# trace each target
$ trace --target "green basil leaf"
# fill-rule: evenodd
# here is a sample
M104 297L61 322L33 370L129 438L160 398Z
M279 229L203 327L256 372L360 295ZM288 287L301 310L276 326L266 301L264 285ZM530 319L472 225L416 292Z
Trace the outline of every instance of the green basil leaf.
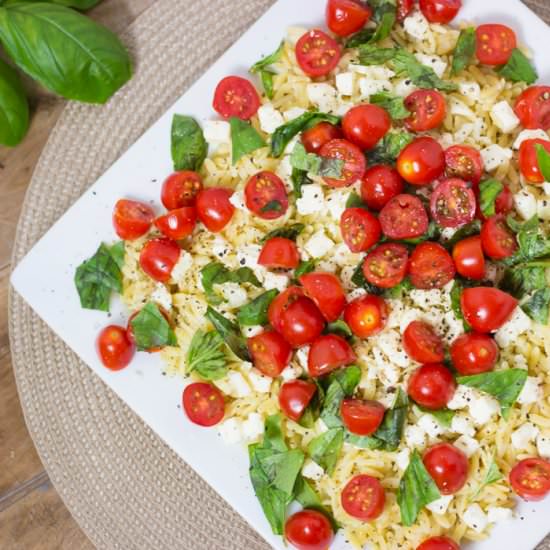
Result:
M307 451L312 460L324 469L328 475L332 475L341 452L344 440L344 430L341 428L333 428L313 439L307 447Z
M186 360L187 366L187 373L196 372L204 379L209 381L221 379L227 374L228 370L226 359L222 348L224 344L223 340L219 334L215 331L205 332L199 329L193 337L188 351Z
M357 287L364 288L369 294L380 295L385 293L384 289L382 289L373 285L366 280L363 270L364 260L362 260L357 267L352 275L351 280Z
M341 319L328 324L325 329L324 334L336 334L340 336L345 339L350 339L353 337L353 333L347 323Z
M344 161L339 159L326 158L312 153L308 153L302 143L297 143L294 148L290 160L291 166L295 169L316 175L340 179L341 178L344 165Z
M526 302L521 305L524 312L536 322L544 325L548 325L550 302L550 288L545 288L539 290Z
M411 113L405 106L403 97L394 95L386 92L382 92L371 96L370 95L369 103L378 105L387 111L390 116L393 120L402 120L411 116Z
M439 240L441 232L439 226L434 222L430 222L427 230L424 234L416 238L404 239L397 241L404 244L417 245L428 240Z
M261 82L264 89L265 94L269 100L273 99L274 95L273 72L266 70L262 70L260 73Z
M103 0L32 0L33 2L40 1L46 1L53 4L56 4L75 9L85 11L99 4ZM7 5L10 2L6 2Z
M352 395L361 378L361 369L356 366L352 366L333 372L328 378L328 387L321 412L321 418L329 428L335 428L342 427L342 421L340 417L340 406L343 398Z
M407 296L410 291L414 289L413 285L409 278L407 277L400 283L394 287L387 289L384 293L385 297L392 299L396 299L401 300L406 296Z
M470 63L476 51L476 30L473 26L468 28L463 29L460 33L456 48L455 48L453 56L451 75L455 76L464 70Z
M351 208L361 208L366 209L368 208L361 197L354 191L352 191L349 195L345 205L346 209Z
M257 131L253 128L251 124L236 117L231 117L229 121L230 122L232 146L232 163L235 164L244 156L266 146L266 143Z
M230 282L239 284L248 283L259 288L261 284L251 269L247 267L242 267L233 272L220 263L215 261L208 264L201 269L201 282L208 302L213 305L218 305L224 301L214 290L214 285Z
M360 31L354 34L349 38L347 40L345 44L345 48L356 48L363 45L370 43L372 38L375 34L375 29L365 28Z
M506 64L497 69L497 72L503 77L513 82L524 82L528 85L535 83L538 79L538 74L531 62L519 49L515 48L512 52L510 59Z
M486 473L482 482L471 498L471 500L477 498L483 489L487 486L499 481L503 479L503 475L495 461L493 460L490 465Z
M463 291L463 287L459 280L455 279L450 295L451 299L451 308L457 320L462 321L465 331L470 331L471 327L464 317L462 310L461 303L461 296Z
M504 188L503 184L499 181L495 179L490 179L480 183L479 188L480 194L479 198L480 208L484 216L489 217L495 215L496 213L495 203L497 198L503 190Z
M188 116L176 114L173 117L171 129L171 153L175 171L187 170L196 171L200 170L208 152L208 146L201 128L194 118Z
M305 224L297 223L289 226L283 227L272 231L266 234L261 241L263 243L273 238L279 237L291 240L296 241L297 237L302 233L305 228Z
M451 239L443 243L445 247L451 249L460 241L468 237L476 235L480 233L481 229L481 223L478 219L474 221L465 225L455 232Z
M542 266L528 267L529 263L506 269L500 282L499 287L518 299L521 299L530 294L536 291L547 288L546 271L546 267ZM550 267L550 261L548 261L548 267Z
M374 164L394 164L400 153L406 146L412 142L414 138L412 134L403 131L401 132L389 132L375 148L368 152L369 163Z
M293 187L294 192L297 198L302 198L302 187L305 185L312 184L313 182L308 176L306 171L300 170L293 168L292 170L291 179Z
M314 259L305 261L301 261L299 265L296 269L294 275L296 279L306 274L314 271L316 267L316 260Z
M118 266L121 272L124 266L125 250L125 241L119 241L110 247L109 253L110 251L111 256Z
M272 200L265 205L260 209L260 212L264 213L273 212L278 212L282 211L283 207L282 203L280 201L276 200Z
M244 361L250 361L250 355L247 346L246 338L241 335L238 325L229 320L209 306L206 313L206 318L211 322L215 329L220 335L231 350L237 357Z
M334 532L337 532L340 527L329 510L323 506L319 496L308 481L300 474L297 479L294 491L296 500L301 504L304 509L314 509L324 514L328 518L332 525Z
M109 30L77 12L66 7L49 3L38 3L20 2L0 7L0 40L8 54L22 70L50 90L68 99L94 103L104 103L132 77L131 60L126 50L118 38Z
M177 346L177 338L169 323L160 310L157 304L150 302L145 306L139 312L130 322L136 345L138 350L142 351L169 346Z
M16 71L10 66L0 59L0 144L8 146L14 146L20 143L28 131L29 123L29 107L24 88Z
M266 420L264 437L262 447L272 449L281 452L288 450L287 444L285 443L282 426L282 418L280 414L270 415Z
M418 409L423 413L431 415L443 428L450 429L453 419L457 412L452 410L447 409L433 410L417 405Z
M397 9L395 0L375 0L372 2L374 9L375 7L374 17L378 24L376 31L369 42L373 44L377 43L389 37L392 29L396 22L397 18Z
M540 230L538 217L534 216L532 219L522 224L517 235L519 250L510 257L506 258L502 263L509 267L513 267L523 263L527 264L544 258L550 255L550 239L540 234Z
M541 173L545 179L545 181L550 181L550 154L542 145L537 143L535 147L537 154L537 158L539 166Z
M369 66L374 65L382 65L395 57L397 49L393 48L380 48L375 45L369 44L359 46L359 61L361 65Z
M264 326L269 323L267 314L269 306L279 293L275 288L262 294L249 303L240 308L237 314L237 320L240 326L255 326L260 325Z
M265 69L279 61L282 55L284 48L284 40L279 46L276 51L257 62L250 68L249 72L253 74L260 72Z

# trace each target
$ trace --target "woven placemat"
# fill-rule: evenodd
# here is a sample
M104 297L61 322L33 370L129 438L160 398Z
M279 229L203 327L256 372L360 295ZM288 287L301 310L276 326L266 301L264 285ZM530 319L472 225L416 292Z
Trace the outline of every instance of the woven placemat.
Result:
M10 333L14 367L21 401L29 431L52 482L78 523L97 547L107 549L264 550L270 547L220 497L187 466L49 330L16 293L10 294ZM15 266L34 244L67 209L197 78L231 44L272 4L272 0L240 0L234 3L223 0L159 0L132 25L123 37L137 62L135 78L104 108L69 103L45 147L29 188L18 227L13 260ZM550 0L529 0L528 4L550 21ZM550 550L550 539L540 549Z

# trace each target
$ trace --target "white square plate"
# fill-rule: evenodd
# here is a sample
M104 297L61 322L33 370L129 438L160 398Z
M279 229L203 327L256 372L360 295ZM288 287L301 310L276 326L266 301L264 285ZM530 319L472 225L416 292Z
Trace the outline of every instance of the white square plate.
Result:
M247 68L278 45L288 26L301 25L306 27L323 26L324 0L280 0L190 88L65 214L36 245L14 271L11 281L14 287L39 315L81 358L113 390L185 461L192 467L260 533L276 549L285 549L282 539L273 535L254 494L248 476L248 459L244 448L224 445L214 430L205 430L191 424L178 408L183 387L182 380L164 377L154 363L160 359L141 353L127 370L111 373L101 365L95 352L94 343L99 329L108 323L105 314L81 309L73 281L75 267L94 253L101 241L110 242L116 240L111 221L112 207L120 197L131 197L158 202L161 184L151 185L152 180L162 181L172 168L170 153L170 126L173 113L191 114L202 122L215 116L210 106L210 99L219 80L229 74L246 74ZM517 31L521 41L529 45L536 54L536 62L542 82L550 82L550 58L545 50L549 45L548 26L518 0L465 0L460 19L476 22L500 22L508 24ZM521 504L518 515L525 519L506 522L498 527L488 541L469 545L472 550L527 550L532 548L550 531L550 498L536 506ZM123 311L117 305L110 320L123 322ZM339 550L347 547L341 535L333 548ZM219 457L223 455L223 468L219 468Z

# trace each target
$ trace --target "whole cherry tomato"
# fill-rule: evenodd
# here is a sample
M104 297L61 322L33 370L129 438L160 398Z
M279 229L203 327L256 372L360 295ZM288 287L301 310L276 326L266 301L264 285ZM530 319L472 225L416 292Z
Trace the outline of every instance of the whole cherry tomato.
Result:
M443 361L445 357L445 351L442 339L437 334L431 325L423 321L412 321L405 330L403 336L403 345L406 352L413 360L424 364L431 363L438 363Z
M225 413L225 403L222 393L213 385L209 383L193 383L186 387L182 396L183 407L190 421L198 425L205 427L210 427L217 424L222 420Z
M325 326L325 320L320 310L312 300L306 297L300 297L287 305L281 316L281 332L283 336L292 347L296 348L313 343L322 332Z
M348 342L343 338L334 334L319 336L312 344L308 356L308 368L309 374L313 377L319 377L329 373L338 368L349 365L356 360L356 355Z
M367 170L361 186L361 196L369 208L373 210L379 211L393 198L401 194L404 188L404 181L396 170L390 166L382 165L376 165Z
M533 86L526 89L517 99L514 110L524 128L529 129L541 129L545 131L550 130L550 86Z
M172 271L180 258L181 252L181 248L175 241L165 238L157 238L151 240L146 243L141 252L139 262L142 270L153 279L159 282L166 282L170 279Z
M296 243L292 240L280 237L273 237L265 242L258 259L258 264L271 269L293 269L299 266L300 260L300 254Z
M408 394L415 402L424 407L431 410L437 410L445 407L453 397L456 389L456 383L450 371L443 365L437 363L424 365L415 370L410 377L408 385Z
M463 315L468 323L475 331L483 333L489 333L497 330L509 320L517 306L518 301L508 294L498 289L490 287L477 287L465 289L462 293L460 302Z
M197 173L192 171L180 171L172 174L163 182L161 193L161 200L166 209L170 211L189 206L194 206L198 193L203 189L202 177Z
M385 327L389 314L388 307L384 299L378 296L372 295L365 295L355 299L347 305L344 311L344 319L355 336L362 338L367 338L381 332Z
M261 103L259 95L257 91L250 81L238 76L228 76L220 81L215 91L213 106L214 110L220 114L223 118L237 117L243 120L248 120L257 113Z
M520 497L527 501L539 501L546 497L550 491L550 463L540 458L527 458L516 464L510 473L509 478L512 488L516 493Z
M321 122L311 128L306 130L302 133L301 140L306 150L310 153L319 154L323 146L327 143L335 139L339 139L343 138L343 133L340 128L327 122Z
M341 57L341 49L339 45L335 40L319 29L315 29L309 31L298 40L295 50L297 61L300 67L307 75L315 78L325 76L335 69L339 62Z
M455 263L456 269L459 274L464 277L475 280L482 280L485 276L486 268L481 239L480 235L476 235L459 241L453 248L453 259Z
M317 390L315 383L303 380L296 379L284 383L281 387L278 398L280 407L284 414L293 421L298 422L307 408Z
M342 313L346 305L346 296L339 278L331 273L313 272L300 276L299 281L304 289L307 296L313 300L325 318L329 323L337 320Z
M445 168L445 155L441 146L435 139L428 137L420 137L413 141L402 150L397 161L397 169L403 179L413 185L426 185L432 182L441 176Z
M342 214L340 221L340 227L343 239L352 253L366 252L380 240L382 231L379 220L371 213L363 208L347 208Z
M279 332L282 333L283 322L282 318L284 313L292 303L294 303L297 299L306 296L302 288L295 286L291 286L277 296L275 298L271 303L268 309L268 318L272 327Z
M248 339L247 344L254 366L265 375L273 378L278 377L281 373L289 364L292 356L292 350L290 346L280 334L273 330L268 330Z
M115 371L121 370L129 365L135 354L136 348L135 344L128 336L126 328L114 325L110 325L103 329L99 335L96 343L97 351L103 365L110 370Z
M113 224L116 232L119 237L124 240L134 240L146 234L149 230L155 217L153 209L147 204L135 201L122 199L117 202L113 214Z
M469 332L458 337L452 344L450 350L452 362L455 368L461 375L465 376L474 375L490 371L495 367L499 354L499 350L497 345L493 338L488 335L474 332Z
M341 503L346 513L353 517L362 521L370 521L379 517L383 511L385 503L385 492L379 480L369 475L357 475L348 482L344 488L341 495Z
M328 28L337 35L342 37L346 37L361 30L369 20L372 14L372 10L367 6L353 0L328 0L326 11L326 19Z
M456 16L462 6L462 0L420 0L420 8L425 17L432 23L446 24L451 22Z
M331 524L325 515L315 510L306 509L293 515L287 519L285 526L285 538L298 550L328 550L334 538L334 535Z
M195 206L188 206L173 210L155 220L154 224L161 232L165 236L174 240L180 240L184 239L192 234L197 222L197 212Z
M349 431L357 435L366 436L374 434L376 432L383 420L385 412L384 406L380 403L376 401L347 398L342 401L340 409L342 420Z
M343 119L342 124L343 129L346 139L353 143L363 150L368 150L374 148L379 141L386 135L391 126L391 121L390 117L386 111L377 105L363 104L352 108L346 113Z
M427 470L443 495L449 495L457 492L465 485L468 475L468 460L465 454L456 447L448 443L442 443L433 446L424 454L423 461Z

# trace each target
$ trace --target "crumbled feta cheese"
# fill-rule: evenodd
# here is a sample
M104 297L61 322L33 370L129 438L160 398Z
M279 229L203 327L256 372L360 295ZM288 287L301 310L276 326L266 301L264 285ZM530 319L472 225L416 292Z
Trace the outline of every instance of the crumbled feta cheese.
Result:
M303 346L296 351L296 358L300 366L305 370L307 370L308 366L308 360L310 348L310 346Z
M339 102L333 112L334 115L342 117L346 115L349 110L355 106L353 102L347 101L345 102Z
M480 446L479 442L475 439L466 435L462 435L453 443L455 447L462 451L467 457L471 457L474 454L479 450Z
M403 450L396 454L396 464L398 468L402 471L406 470L410 462L410 456L411 452L409 448L404 448Z
M487 517L489 523L497 523L511 519L513 517L513 513L511 509L503 507L489 506L487 509Z
M524 189L513 195L514 204L517 211L524 220L528 220L537 214L537 198L528 191Z
M217 234L211 244L211 250L214 255L219 258L224 258L229 252L230 246L228 242L224 238Z
M307 85L307 93L309 101L323 112L330 112L336 108L337 104L337 90L332 86L325 83L313 83Z
M350 302L367 294L367 292L364 288L358 287L353 290L347 294L347 301Z
M318 464L314 461L310 459L306 459L303 466L302 471L303 476L309 479L316 480L320 480L323 476L325 472L323 468Z
M547 221L550 220L550 201L548 198L544 198L537 201L537 212L539 219Z
M520 121L507 101L501 101L492 106L490 115L496 126L504 133L511 133L519 125Z
M286 122L288 122L297 118L303 115L306 111L305 109L298 107L293 107L283 112L283 115Z
M151 300L156 303L162 308L168 311L172 309L172 296L164 284L160 283L155 284L155 289L151 295Z
M477 82L473 81L469 81L467 82L461 82L459 85L459 91L463 96L472 101L476 102L480 100L481 94L481 90L480 86Z
M527 140L534 139L539 139L548 140L549 138L548 133L541 129L528 130L522 130L517 137L513 145L513 148L518 151L522 143Z
M258 245L247 245L243 247L240 247L237 251L237 260L240 267L248 267L252 269L258 277L257 269L260 273L261 272L266 269L258 264L258 259L262 249L262 247ZM263 279L263 276L258 278Z
M352 253L349 249L346 244L342 243L335 247L335 248L331 256L337 266L346 266L355 265L355 266L359 263L360 259L357 254Z
M417 86L410 79L406 78L398 81L394 85L394 93L399 96L406 97L412 93L417 90Z
M463 521L471 528L478 533L481 533L487 526L488 520L486 515L478 504L472 504L467 508L462 517Z
M307 28L295 26L287 27L287 38L289 43L295 46L302 36L303 36L308 32Z
M415 308L406 308L402 313L400 319L400 323L399 327L401 333L405 333L404 332L410 323L416 320L421 320L423 316L424 312L422 310Z
M236 209L246 211L248 210L245 203L244 197L244 193L241 191L235 191L231 196L229 200L229 201Z
M515 449L522 450L527 450L531 442L535 441L539 433L539 430L536 426L529 422L527 422L514 431L511 435L511 439L512 445Z
M426 442L426 435L424 431L420 426L410 425L405 428L404 436L406 444L410 448L423 447Z
M270 391L273 379L269 377L264 375L256 369L252 369L248 374L249 381L255 391L259 393L269 393Z
M324 256L330 252L333 248L335 244L331 239L326 236L323 230L319 230L305 243L304 248L309 255L314 258L320 258Z
M354 87L354 76L353 72L344 72L336 75L335 79L336 83L336 87L338 91L341 95L348 96L353 95Z
M227 383L228 394L233 397L246 397L251 393L251 389L241 373L237 371L230 371L225 378L225 380Z
M435 438L442 434L444 430L438 422L434 418L434 417L428 414L425 414L420 417L417 423L420 428L431 438Z
M239 283L228 282L219 285L215 285L214 288L219 291L231 309L238 308L246 304L248 300L248 296L246 290L240 287Z
M476 431L469 419L465 416L456 414L453 418L451 424L450 431L463 435L470 437L474 436Z
M438 499L426 505L426 508L433 513L438 515L442 515L446 513L449 506L453 498L453 495L443 495Z
M260 324L255 326L242 327L242 332L245 337L250 338L258 335L264 331L264 326L263 328Z
M225 444L229 445L238 443L243 440L242 423L239 419L234 418L230 418L218 425L218 432L222 438Z
M376 346L394 363L400 367L406 367L410 365L410 359L404 350L402 346L401 338L398 332L393 330L388 330L379 334L376 340Z
M422 64L433 69L437 76L441 78L445 72L448 64L440 57L436 55L429 55L418 53L414 55Z
M453 311L448 311L444 316L442 322L438 327L445 341L450 344L459 336L464 333L464 329L463 322L457 318Z
M346 291L351 291L355 289L355 285L352 280L354 274L357 266L347 266L343 267L340 273L340 278L343 286Z
M264 431L264 421L262 417L259 413L251 413L248 417L242 424L242 431L245 441L249 443L257 441L263 435Z
M193 258L189 252L181 250L179 261L175 265L171 273L172 280L176 283L180 283L189 270L193 264Z
M535 403L539 401L543 398L543 394L542 389L540 386L540 379L537 377L532 377L528 376L526 381L522 390L518 397L517 402L522 405Z
M519 336L529 330L532 324L531 320L520 307L516 307L512 316L495 334L495 339L498 345L502 348L507 347L516 341Z
M350 195L350 191L345 189L336 189L329 193L326 199L326 205L331 216L335 220L339 222L342 214L346 208L346 203Z
M263 287L267 290L277 289L281 292L287 288L290 281L290 277L286 274L278 274L267 271L265 275L263 283Z
M367 77L359 79L359 87L362 99L368 99L372 95L382 92L388 92L392 90L392 83L388 80L373 80Z
M469 410L473 420L476 425L484 425L495 415L499 413L500 407L497 400L487 395L474 395L474 397L469 404Z
M462 116L471 120L474 120L476 117L475 113L462 101L455 98L450 98L450 110L451 114L458 116Z
M409 296L414 303L419 307L423 309L429 309L433 307L439 307L443 305L442 298L442 294L438 289L430 290L421 290L415 289L410 291Z
M537 451L540 457L547 459L550 459L550 436L541 434L539 434L536 439Z
M470 387L463 385L458 385L453 397L447 404L447 408L451 410L457 410L462 409L468 407L473 400L475 396L474 391Z
M266 104L261 106L258 110L258 115L261 129L268 134L272 134L276 129L284 124L284 119L281 113L277 110L270 104Z
M281 376L282 377L284 381L288 381L297 379L298 378L302 375L303 371L300 367L291 365L289 365L282 371Z
M513 156L512 150L508 148L504 148L496 144L493 144L486 148L481 150L480 153L484 162L487 171L492 171L509 162Z
M431 33L428 20L425 17L420 11L414 11L411 15L406 18L403 23L406 33L408 34L413 38L420 41L428 39Z
M222 143L229 143L231 140L230 122L222 121L209 120L205 122L203 129L204 137L207 143L215 145Z
M321 185L317 184L310 184L302 187L302 197L297 200L296 203L297 210L300 215L305 216L313 214L322 214L326 211L327 205L325 202L324 194Z

